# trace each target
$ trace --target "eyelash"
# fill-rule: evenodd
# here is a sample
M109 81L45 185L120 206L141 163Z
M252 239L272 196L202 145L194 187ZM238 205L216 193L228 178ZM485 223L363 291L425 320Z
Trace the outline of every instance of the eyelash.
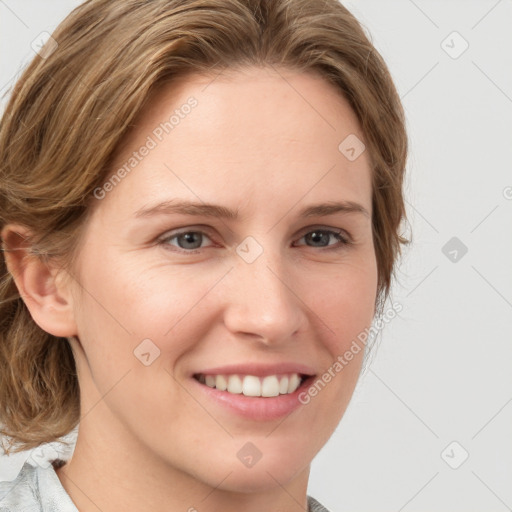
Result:
M173 246L173 249L169 249L169 241L183 235L192 233L203 235L211 239L205 231L190 229L169 234L166 236L157 240L157 245L163 246L167 250L183 254L193 254L200 253L202 249L195 249L189 250ZM348 235L343 237L343 231L323 228L314 228L300 237L300 239L304 238L307 235L313 233L326 233L337 238L341 245L318 247L317 248L324 251L337 251L345 248L353 243ZM313 246L305 246L307 247L316 248Z

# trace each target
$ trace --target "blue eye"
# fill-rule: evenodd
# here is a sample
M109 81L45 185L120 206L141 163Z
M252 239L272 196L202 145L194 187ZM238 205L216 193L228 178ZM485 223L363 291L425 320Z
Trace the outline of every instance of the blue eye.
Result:
M320 245L313 245L313 247L327 247L331 248L329 242L330 239L335 238L342 246L350 244L349 243L348 239L341 235L340 231L336 231L324 229L316 229L309 232L300 239L308 240L314 243L320 243ZM334 245L333 249L340 248Z
M176 249L169 249L179 253L192 254L201 252L199 249L206 247L203 244L204 238L211 240L203 231L188 230L167 235L159 240L158 244L163 246L168 249L170 245L176 247ZM349 236L343 236L341 231L337 231L329 229L315 229L308 232L299 239L313 244L315 245L307 245L310 247L331 250L339 250L351 244ZM338 243L330 243L334 238ZM174 239L177 243L171 243Z
M171 240L176 239L178 242L178 248L183 250L183 252L188 252L192 253L197 252L195 249L201 248L201 242L204 237L208 238L204 232L198 231L184 231L186 232L177 233L169 236L159 241L163 244L167 245ZM174 245L173 243L168 245Z

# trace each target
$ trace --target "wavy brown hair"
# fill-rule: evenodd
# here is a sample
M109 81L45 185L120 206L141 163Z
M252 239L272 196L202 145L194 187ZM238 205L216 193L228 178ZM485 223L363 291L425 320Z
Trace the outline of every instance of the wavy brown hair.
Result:
M29 240L35 257L57 261L71 269L84 226L93 204L93 192L109 175L113 156L135 119L158 86L191 73L212 74L249 66L277 66L299 71L319 73L346 98L359 119L372 165L373 234L378 270L378 293L375 301L379 311L388 296L396 261L406 240L400 233L400 222L406 218L402 188L408 147L403 108L387 67L357 19L336 0L88 0L73 11L52 34L56 47L47 46L47 55L36 55L15 85L0 124L0 229L10 222L26 226L34 236ZM6 266L4 254L0 252L0 434L11 439L5 452L26 450L58 439L76 427L80 419L80 394L74 358L68 340L48 334L35 324Z

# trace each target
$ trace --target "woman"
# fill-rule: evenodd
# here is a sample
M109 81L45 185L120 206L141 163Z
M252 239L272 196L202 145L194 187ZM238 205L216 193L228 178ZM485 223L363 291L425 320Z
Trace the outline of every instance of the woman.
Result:
M386 66L354 17L337 0L151 0L89 0L80 6L60 25L16 85L0 126L2 259L0 415L3 435L11 440L6 452L34 448L80 428L71 460L54 459L48 467L25 465L0 504L8 510L109 511L119 510L260 511L327 510L306 493L311 461L337 427L349 402L363 362L364 350L351 349L383 306L403 239L398 232L404 213L402 186L407 151L404 112Z

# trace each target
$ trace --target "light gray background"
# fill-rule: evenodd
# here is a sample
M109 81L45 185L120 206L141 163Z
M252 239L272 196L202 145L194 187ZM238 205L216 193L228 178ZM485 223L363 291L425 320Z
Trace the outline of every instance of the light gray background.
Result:
M313 462L309 492L334 512L403 511L512 511L512 342L512 0L355 0L343 2L362 22L391 69L406 111L411 147L406 188L409 220L415 243L404 256L392 298L403 305L403 312L381 332L370 367L362 377L338 430ZM79 1L0 0L0 94L4 94L34 54L30 43L43 31L50 32ZM0 460L0 479L14 479L28 452ZM465 255L455 248L441 249L454 236L469 249ZM466 40L470 47L459 57ZM467 451L468 459L458 467Z

